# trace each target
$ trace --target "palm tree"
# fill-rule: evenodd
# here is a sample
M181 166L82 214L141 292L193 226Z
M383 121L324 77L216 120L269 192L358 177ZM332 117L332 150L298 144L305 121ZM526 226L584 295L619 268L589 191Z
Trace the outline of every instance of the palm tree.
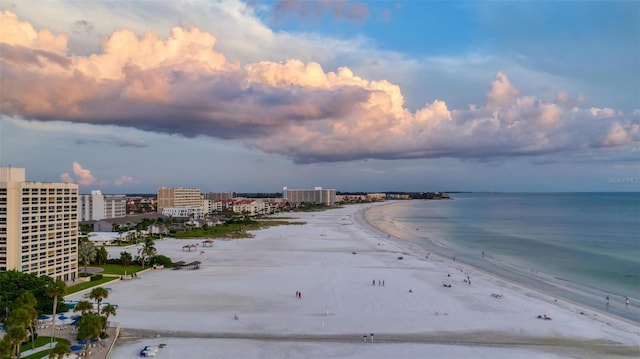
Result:
M103 264L107 263L108 255L108 253L104 245L103 245L99 247L98 246L96 253L96 258L98 262L98 264Z
M115 316L116 314L116 308L115 306L110 304L106 304L102 309L102 313L104 316L104 322L105 322L103 331L106 332L106 331L108 327L108 320L109 316Z
M6 331L5 338L10 344L12 348L11 353L12 351L11 358L20 358L20 347L22 342L27 339L29 335L27 330L24 326L14 325L12 326L8 326Z
M6 324L8 328L7 334L11 339L14 348L13 351L18 357L20 353L20 347L23 341L29 337L29 334L26 328L32 324L32 316L29 310L35 311L35 309L24 306L19 306L14 309L6 320ZM8 335L11 332L13 336Z
M61 342L57 342L55 347L51 349L51 350L48 356L49 359L64 359L67 355L72 353L71 349L69 345Z
M18 308L22 308L26 311L28 318L28 324L30 335L31 335L32 349L35 349L34 326L38 316L35 306L37 305L37 301L34 295L29 291L25 291L16 299L16 303L18 306Z
M51 283L50 283L46 290L47 294L48 295L54 298L53 303L52 327L51 332L52 332L51 337L51 343L53 343L55 336L55 323L56 311L58 303L58 298L64 296L66 292L66 283L59 279Z
M88 301L84 300L77 302L73 310L75 312L81 312L82 315L86 314L86 313L94 308L93 304Z
M124 251L120 253L120 258L122 266L126 266L125 267L131 264L132 260L132 258L131 253Z
M86 340L87 342L85 346L85 358L89 358L89 341L98 339L103 328L104 324L103 319L99 314L90 312L85 315L78 321L77 326L77 338L80 340Z
M138 255L140 256L142 263L143 269L146 261L150 260L152 257L156 255L156 248L155 248L153 239L149 238L146 238L144 243L142 247L138 250Z
M78 256L80 260L84 263L84 273L87 274L87 267L89 263L95 259L96 255L96 247L92 242L88 241L84 241L79 244L78 249Z
M96 287L91 290L91 291L89 295L89 298L94 299L97 303L97 313L100 313L100 305L103 299L105 299L108 297L109 293L105 288L101 287Z

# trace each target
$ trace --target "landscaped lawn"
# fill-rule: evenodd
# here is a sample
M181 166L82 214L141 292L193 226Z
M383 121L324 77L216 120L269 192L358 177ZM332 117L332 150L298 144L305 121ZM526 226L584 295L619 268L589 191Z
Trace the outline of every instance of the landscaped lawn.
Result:
M135 265L124 266L116 264L105 264L103 265L91 265L95 267L103 268L103 272L99 274L108 274L121 275L130 274L141 271L143 266Z
M90 288L100 285L118 278L116 277L110 277L106 276L102 278L102 279L94 281L86 282L82 282L78 284L68 287L67 290L66 295L68 295Z
M50 349L48 349L30 355L25 357L21 357L21 359L39 359L48 356ZM46 336L38 336L35 341L35 347L37 348L41 346L45 345L49 343L52 337ZM21 352L32 349L31 343L25 344L21 346ZM56 338L55 341L64 343L68 345L72 344L68 340L61 338Z

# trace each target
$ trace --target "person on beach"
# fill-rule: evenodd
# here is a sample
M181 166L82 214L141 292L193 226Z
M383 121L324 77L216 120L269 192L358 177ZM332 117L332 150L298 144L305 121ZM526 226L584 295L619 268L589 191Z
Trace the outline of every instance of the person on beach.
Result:
M606 297L606 305L607 309L608 309L610 302L610 298L608 294Z
M625 306L627 310L630 302L630 301L628 297L625 297Z
M375 286L375 280L373 280L372 283L373 286Z

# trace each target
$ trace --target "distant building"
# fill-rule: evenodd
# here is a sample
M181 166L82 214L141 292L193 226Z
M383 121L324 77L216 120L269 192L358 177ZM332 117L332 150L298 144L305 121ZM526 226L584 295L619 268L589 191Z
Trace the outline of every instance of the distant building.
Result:
M158 213L164 213L163 209L166 208L193 207L202 207L202 196L199 189L195 188L186 188L180 187L174 188L160 187L157 192L157 209Z
M195 207L166 207L162 209L162 215L170 217L186 217L196 219L202 218L203 214L202 207L199 206Z
M121 218L126 216L126 197L124 194L120 195L103 195L100 190L94 190L88 195L80 195L78 207L79 219L81 221L87 221L117 218Z
M236 192L231 191L229 192L209 192L204 194L204 199L211 200L227 200L232 199L236 197Z
M34 182L27 181L25 168L0 167L0 271L17 270L22 272L43 275L66 281L74 280L77 276L78 250L78 185L73 183Z
M283 198L294 204L303 203L324 204L328 206L333 206L336 202L336 189L324 189L321 187L316 187L313 189L289 189L285 186L283 189Z

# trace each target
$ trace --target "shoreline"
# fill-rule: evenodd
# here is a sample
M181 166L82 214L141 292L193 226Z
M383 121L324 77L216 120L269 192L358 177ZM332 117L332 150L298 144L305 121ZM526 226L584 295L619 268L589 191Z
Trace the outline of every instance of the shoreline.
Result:
M471 272L474 285L464 283L464 268L436 258L426 260L400 240L390 239L365 221L363 216L369 205L352 205L327 211L293 214L306 225L272 227L253 232L254 238L235 241L216 241L213 247L191 252L181 251L186 240L165 240L156 242L157 251L175 260L200 260L202 264L199 270L162 270L146 272L136 280L114 283L108 300L119 305L116 321L120 322L122 334L115 346L112 358L138 358L140 349L146 345L167 344L157 357L205 357L212 351L223 357L360 358L418 357L426 355L443 358L487 357L498 358L566 358L635 357L639 351L639 327L613 320L596 321L559 306L522 288L475 271ZM536 319L542 313L552 316L552 321ZM492 292L504 293L504 300L491 297ZM362 341L371 333L376 333L375 340ZM443 281L450 281L454 286L443 289ZM293 295L297 290L303 293L301 299Z
M490 260L482 258L482 262L468 260L469 255L457 256L457 264L464 265L470 270L480 271L501 280L505 280L552 298L565 301L576 307L584 307L583 311L590 311L604 317L609 317L635 325L640 324L640 309L635 303L630 306L632 312L626 313L620 310L608 311L593 303L600 303L596 300L604 297L606 293L596 288L592 288L580 283L575 283L541 272L511 263L507 263L494 259ZM376 223L368 217L367 213L373 206L365 210L361 215L363 221L374 230L390 235L418 252L431 253L431 256L437 255L442 261L451 261L451 256L443 254L442 251L450 251L455 253L456 249L447 247L441 243L434 243L430 240L419 243L407 232L398 227L388 228L394 223ZM402 200L380 204L382 206L403 205ZM596 296L593 291L603 292L600 296ZM591 293L583 288L591 289ZM619 296L621 300L625 297Z

